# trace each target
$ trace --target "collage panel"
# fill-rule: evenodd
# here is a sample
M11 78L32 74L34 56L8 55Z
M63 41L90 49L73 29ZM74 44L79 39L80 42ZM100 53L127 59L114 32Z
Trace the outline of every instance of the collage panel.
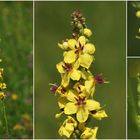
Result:
M33 23L33 6L32 2L19 2L15 1L11 2L7 1L0 1L0 139L32 139L33 137L33 79L33 66L32 62L33 58L33 31L32 27Z
M129 58L128 61L128 84L127 82L128 92L128 120L127 124L128 122L127 128L128 126L128 139L133 139L131 138L139 139L140 137L140 58Z
M49 1L39 2L35 1L35 138L38 139L77 138L85 138L114 139L126 139L126 61L126 17L126 2L120 1L96 2L98 1L86 2L47 2ZM82 57L80 56L79 51L84 51L77 48L81 46L83 39L90 43L91 43L88 48L89 54L93 55L95 59L90 66L91 59L85 58L81 61ZM89 97L93 104L93 99L97 102L89 109L87 113L77 113L76 109L80 107L85 110ZM78 65L78 72L76 66L74 66L77 56L81 66ZM71 97L76 91L76 102L71 101ZM90 97L86 94L86 98L83 98L83 94L88 93L88 90L92 92ZM71 75L73 68L77 76ZM83 79L79 80L79 73L81 73ZM77 90L77 80L80 84L80 86ZM75 109L68 107L71 103ZM72 27L70 24L72 19ZM94 43L94 51L92 49ZM72 48L75 50L73 54ZM79 54L75 56L75 52ZM66 75L70 72L70 76ZM83 73L87 71L87 75ZM82 90L80 94L78 90ZM68 53L69 49L72 51ZM67 52L63 54L64 50ZM94 110L92 107L96 106ZM94 89L96 84L96 90ZM87 114L88 114L88 121L87 118ZM71 55L71 57L67 56Z
M140 56L140 1L128 1L127 4L127 55L130 56Z

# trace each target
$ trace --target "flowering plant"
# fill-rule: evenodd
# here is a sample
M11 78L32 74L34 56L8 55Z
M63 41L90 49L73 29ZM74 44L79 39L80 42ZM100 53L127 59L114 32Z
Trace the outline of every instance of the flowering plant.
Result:
M6 85L3 81L3 75L4 69L0 67L0 101L2 104L3 110L3 114L5 122L5 127L6 135L8 135L8 124L7 120L6 111L4 100L6 95L5 94L4 90L6 89ZM2 62L1 58L0 60L0 64Z
M62 115L66 116L65 120L61 126L58 131L59 135L68 138L94 139L95 139L98 128L97 126L90 128L87 125L90 120L90 118L94 118L100 120L108 116L105 111L99 102L94 99L95 88L96 84L109 83L102 76L101 74L97 75L93 75L89 69L91 65L95 60L93 55L95 52L95 45L90 42L89 38L92 34L92 30L88 29L85 23L85 19L79 11L78 9L71 14L73 29L72 38L66 40L61 43L58 43L58 46L64 51L63 55L64 59L56 65L56 67L61 76L61 83L59 86L55 84L51 84L51 91L55 93L58 97L58 105L60 109L60 113L56 114L56 118L58 118Z
M137 9L136 14L136 16L139 20L140 18L140 2L136 1L138 2L132 2L132 6ZM140 27L139 25L136 37L138 39L140 39Z

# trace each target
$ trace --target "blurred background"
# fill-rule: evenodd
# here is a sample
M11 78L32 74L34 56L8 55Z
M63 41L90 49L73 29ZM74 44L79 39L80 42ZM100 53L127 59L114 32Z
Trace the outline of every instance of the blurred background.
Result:
M55 119L55 114L59 112L57 104L57 100L55 96L49 91L49 83L55 83L59 85L60 81L60 76L56 69L56 64L63 59L62 54L62 50L57 47L57 43L62 41L63 39L70 38L71 36L72 27L70 25L70 15L74 10L79 9L83 14L86 19L86 22L89 28L92 30L93 34L90 41L94 43L96 47L95 58L96 59L90 70L95 74L102 73L110 82L109 84L99 85L97 86L95 95L95 99L101 102L102 105L106 105L105 109L109 117L101 121L91 122L91 125L95 126L99 126L99 130L97 134L97 138L107 138L105 139L114 138L121 139L126 137L126 95L125 84L126 80L125 67L126 66L125 59L126 59L125 55L126 51L125 46L126 46L125 41L126 26L125 25L126 21L125 10L125 2L119 1L121 2L37 2L36 0L35 5L35 138L60 138L57 132L59 128L58 121L60 120Z
M6 131L2 105L0 105L0 139L9 138L32 138L32 115L33 109L32 102L33 94L32 89L33 81L32 53L32 39L33 41L32 34L33 33L32 26L33 22L32 17L33 16L32 9L32 2L5 2L0 2L0 55L0 59L3 59L0 67L4 67L4 81L7 85L6 94L5 104L8 124L9 133L7 135Z
M127 8L128 6L127 11L127 43L128 47L127 52L128 56L140 56L140 39L138 39L137 40L136 35L139 35L140 37L140 33L138 33L138 29L140 28L140 18L138 18L136 17L136 13L139 9L140 11L140 2L136 1L131 1L127 2Z
M138 82L137 78L137 74L140 73L140 58L133 58L135 59L129 58L128 61L128 87L127 85L128 89L128 138L134 139L135 138L140 138L140 121L137 116L140 114L140 109L138 105L138 100L139 102L138 98L139 94L137 91Z

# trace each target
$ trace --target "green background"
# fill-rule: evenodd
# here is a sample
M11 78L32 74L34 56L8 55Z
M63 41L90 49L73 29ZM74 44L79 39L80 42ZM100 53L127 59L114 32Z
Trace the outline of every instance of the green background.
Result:
M2 59L2 63L0 63L0 67L4 67L4 78L3 76L4 81L7 85L7 89L5 91L6 96L5 103L7 117L9 133L6 133L4 117L3 112L3 107L0 100L0 139L8 138L10 139L21 138L25 139L26 138L33 138L32 118L33 108L32 104L33 94L32 90L33 80L33 75L32 58L33 36L33 32L32 27L33 21L32 16L33 18L32 7L32 2L10 2L0 2L0 59ZM25 126L26 121L21 116L25 114L29 115L30 121L26 124L30 126ZM25 128L23 129L14 130L15 125L19 124ZM17 98L15 101L12 97L13 94L17 96Z
M60 76L56 69L55 65L63 59L62 54L62 50L57 47L57 43L64 39L71 37L70 15L74 10L79 9L83 14L86 18L86 22L88 26L93 32L91 40L96 46L95 59L96 59L90 70L95 74L102 73L110 82L110 84L98 85L96 89L95 99L101 102L102 105L106 105L105 109L109 117L100 121L95 122L92 126L99 125L99 130L97 134L97 138L125 138L126 134L125 132L126 126L126 101L125 80L126 76L125 71L125 45L126 47L125 41L126 25L125 27L126 20L125 13L126 11L125 6L125 2L35 2L35 138L59 138L57 131L58 129L58 120L55 119L55 114L59 112L57 104L57 100L55 96L49 91L49 83L60 83Z

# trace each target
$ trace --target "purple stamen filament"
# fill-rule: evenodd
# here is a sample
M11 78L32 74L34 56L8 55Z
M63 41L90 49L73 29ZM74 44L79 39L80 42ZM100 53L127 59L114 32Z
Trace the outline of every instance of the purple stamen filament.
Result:
M63 63L65 64L61 66L68 72L72 70L73 69L72 64L67 63Z
M76 105L80 106L84 106L86 103L85 98L86 100L86 97L82 97L78 96L79 97L75 98L76 102Z
M77 47L76 45L75 48L76 49L75 53L78 54L83 50L84 46L83 47L79 41L79 46Z

